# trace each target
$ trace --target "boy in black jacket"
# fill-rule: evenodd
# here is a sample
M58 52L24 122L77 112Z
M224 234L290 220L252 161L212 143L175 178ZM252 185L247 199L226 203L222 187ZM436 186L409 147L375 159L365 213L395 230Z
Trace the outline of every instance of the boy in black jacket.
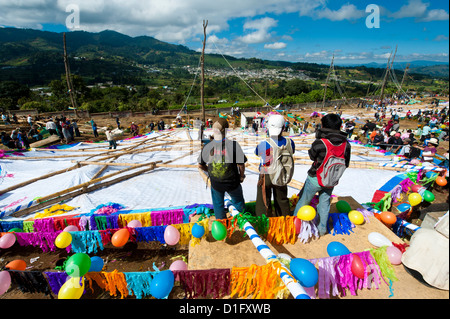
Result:
M317 206L317 213L320 218L319 224L317 225L320 237L327 232L327 225L330 207L330 200L334 187L328 188L320 186L317 176L317 172L327 155L327 147L322 139L328 140L334 147L346 142L345 151L345 166L349 168L351 153L351 145L347 141L347 134L341 131L342 120L338 114L329 114L322 118L322 128L316 132L316 139L313 143L311 148L308 152L313 163L308 172L308 175L300 196L299 200L294 211L294 216L296 216L299 210L305 205L309 205L314 196L319 193L319 202Z

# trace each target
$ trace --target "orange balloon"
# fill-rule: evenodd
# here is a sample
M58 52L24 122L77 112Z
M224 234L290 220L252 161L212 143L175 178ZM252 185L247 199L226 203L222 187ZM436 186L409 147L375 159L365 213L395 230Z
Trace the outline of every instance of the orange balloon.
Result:
M447 185L447 183L448 183L446 178L441 176L438 176L436 179L436 184L443 187Z
M12 261L5 266L5 268L7 268L11 270L25 271L26 267L26 262L23 260L16 260Z
M111 239L111 243L116 247L121 247L125 245L128 242L130 234L128 230L129 229L124 228L119 230L114 233Z
M397 218L395 214L386 211L386 212L381 213L381 221L388 225L394 225L397 220Z

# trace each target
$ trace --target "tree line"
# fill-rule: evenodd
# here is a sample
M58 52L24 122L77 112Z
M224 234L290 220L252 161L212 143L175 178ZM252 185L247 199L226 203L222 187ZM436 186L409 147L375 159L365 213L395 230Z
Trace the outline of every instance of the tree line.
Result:
M72 75L75 98L79 109L95 113L114 111L144 111L172 109L181 109L186 102L188 111L200 108L200 83L196 83L192 86L191 80L184 73L177 76L168 78L159 81L168 85L149 86L145 84L135 85L120 85L88 86L83 78L78 75ZM238 101L241 107L261 105L262 101L255 95L255 91L273 106L280 104L297 104L323 101L324 89L323 81L307 81L299 79L279 80L255 79L248 82L253 91L235 75L223 78L215 78L207 79L205 87L205 96L207 107L217 107L218 101L225 100L231 105ZM62 75L60 79L56 79L50 82L46 90L32 90L26 85L13 81L0 81L0 110L37 110L41 112L53 112L67 110L71 104L65 76ZM371 90L370 84L350 82L340 83L341 91L337 88L336 84L330 82L326 98L328 100L341 99L344 92L346 98L363 97ZM386 94L396 93L396 87L392 84L386 87Z

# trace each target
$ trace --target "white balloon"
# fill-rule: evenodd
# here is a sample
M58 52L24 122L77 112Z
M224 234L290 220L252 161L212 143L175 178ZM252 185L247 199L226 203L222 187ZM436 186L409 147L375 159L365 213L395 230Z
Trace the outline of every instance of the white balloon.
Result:
M373 232L368 235L368 239L371 244L377 247L390 246L392 246L392 242L383 235L379 233Z

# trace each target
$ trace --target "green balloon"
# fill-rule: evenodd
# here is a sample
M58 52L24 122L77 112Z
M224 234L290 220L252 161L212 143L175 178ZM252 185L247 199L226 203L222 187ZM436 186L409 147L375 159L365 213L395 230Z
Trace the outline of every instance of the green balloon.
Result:
M227 230L225 226L220 222L218 221L214 221L212 225L211 232L213 237L218 241L224 240L226 238L227 234Z
M67 260L65 267L65 270L68 276L73 277L81 277L85 275L89 270L91 266L91 259L88 254L82 253L77 253L73 255Z
M431 203L432 202L435 200L435 195L431 192L427 190L426 190L423 195L424 200Z
M19 228L13 228L8 231L9 232L23 232L23 230Z
M336 203L336 209L341 213L347 213L351 211L352 209L349 203L345 201L341 200Z

